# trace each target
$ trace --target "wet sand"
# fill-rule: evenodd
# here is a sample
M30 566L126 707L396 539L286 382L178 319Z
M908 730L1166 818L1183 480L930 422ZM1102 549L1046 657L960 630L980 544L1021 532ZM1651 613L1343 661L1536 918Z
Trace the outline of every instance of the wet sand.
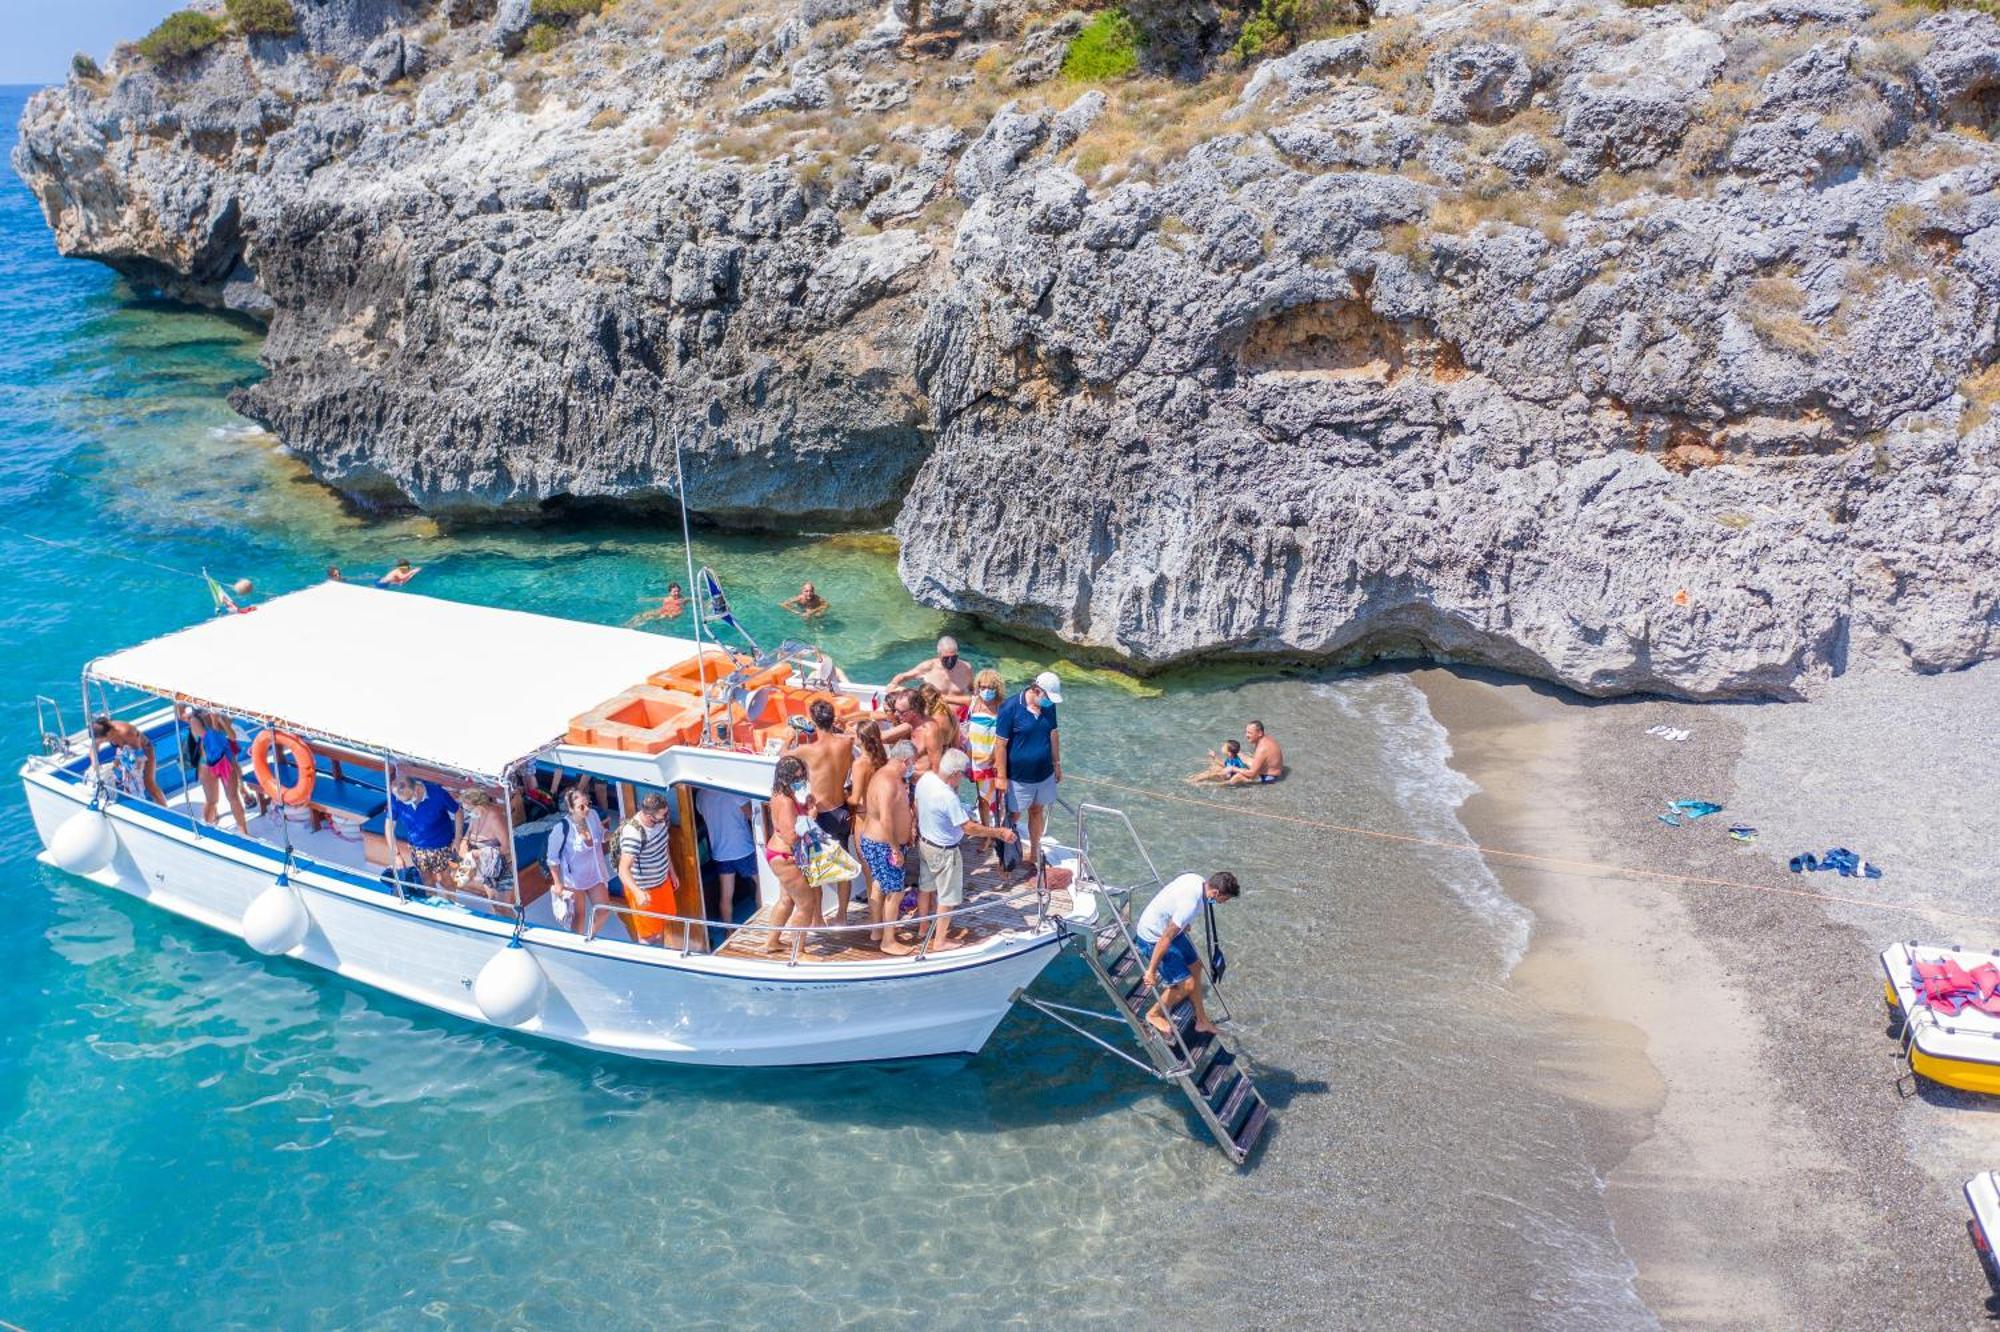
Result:
M1959 864L1968 888L1981 877L1966 861L1994 844L1976 819L1927 820L1924 771L1955 774L1959 812L1991 806L2000 791L1980 750L1991 730L1965 714L2000 707L2000 675L1843 683L1824 704L1695 706L1655 700L1599 703L1504 677L1426 669L1414 676L1452 740L1453 765L1480 785L1459 816L1481 846L1857 899L1849 905L1778 892L1631 877L1587 865L1486 857L1507 890L1536 913L1533 943L1509 983L1566 1034L1541 1060L1540 1075L1578 1108L1619 1240L1638 1268L1637 1294L1667 1327L1966 1327L1987 1321L1987 1286L1966 1237L1958 1184L1974 1170L2000 1164L2000 1114L1934 1088L1909 1098L1897 1091L1897 1044L1886 1035L1874 955L1896 937L1966 938L1966 930L1920 908L1970 909L1973 900L1938 893L1926 862ZM1886 859L1889 873L1872 883L1785 871L1789 855L1838 844ZM1677 797L1717 801L1725 811L1675 829L1654 817ZM1862 729L1865 751L1897 758L1827 766L1812 760ZM1755 844L1734 843L1725 830L1738 821L1760 827ZM1924 824L1925 836L1897 846L1893 827ZM1678 742L1645 734L1661 723L1692 732ZM1865 811L1893 812L1900 822L1873 826ZM1798 781L1794 768L1821 774L1817 785Z

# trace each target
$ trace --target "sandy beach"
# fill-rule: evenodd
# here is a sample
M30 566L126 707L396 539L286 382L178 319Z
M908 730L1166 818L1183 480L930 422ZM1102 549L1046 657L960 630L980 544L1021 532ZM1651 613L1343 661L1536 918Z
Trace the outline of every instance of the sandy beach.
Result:
M1694 705L1654 700L1598 702L1498 675L1428 669L1415 676L1451 739L1454 766L1480 785L1460 816L1480 845L1591 865L1488 855L1493 873L1536 914L1532 947L1512 976L1512 988L1572 1035L1541 1062L1549 1085L1577 1103L1620 1240L1638 1268L1637 1294L1667 1327L1973 1326L1988 1319L1986 1282L1966 1237L1960 1183L2000 1161L2000 1116L1976 1099L1926 1086L1911 1096L1883 1016L1876 953L1896 938L1986 942L1956 917L1991 912L1998 777L1986 741L2000 707L2000 672L1846 679L1808 704ZM1887 866L1876 882L1787 872L1790 855L1844 844ZM1674 798L1714 801L1725 811L1673 828L1656 818ZM1619 874L1597 864L1730 882L1725 886ZM1733 824L1755 825L1755 843L1732 841ZM1690 732L1684 741L1647 734L1660 724Z

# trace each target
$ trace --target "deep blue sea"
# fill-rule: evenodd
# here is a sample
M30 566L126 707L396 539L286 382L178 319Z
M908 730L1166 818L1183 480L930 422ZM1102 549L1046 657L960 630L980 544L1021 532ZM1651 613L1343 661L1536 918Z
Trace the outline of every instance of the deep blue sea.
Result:
M1496 985L1526 940L1527 920L1476 862L1072 784L1071 793L1128 805L1164 869L1233 867L1248 890L1225 914L1236 1012L1280 1118L1253 1169L1234 1171L1160 1087L1021 1009L978 1057L887 1067L719 1073L605 1059L474 1026L324 976L42 867L17 785L0 795L0 1315L21 1328L1081 1327L1116 1324L1610 1327L1645 1321L1566 1106L1530 1076L1541 1031ZM77 725L77 671L89 656L194 622L209 611L199 569L278 593L315 581L326 564L372 573L405 556L425 568L413 591L616 623L635 613L684 567L678 532L652 523L442 532L423 519L357 517L224 400L258 373L256 328L149 299L97 264L59 258L30 193L0 172L0 748L20 757L36 743L33 695L54 696ZM1285 739L1297 776L1280 788L1217 797L1266 812L1452 837L1464 789L1420 694L1403 678L1212 671L1146 688L1074 669L1064 714L1067 767L1177 794L1207 748L1259 714ZM874 679L921 657L944 627L1017 682L1051 655L917 607L898 584L886 539L696 536L695 558L718 568L754 633L776 639L798 626L773 604L811 577L835 605L819 634L852 675ZM1079 966L1064 958L1038 984L1052 998L1089 1002ZM10 147L26 89L0 89L0 138ZM357 643L355 670L383 665Z

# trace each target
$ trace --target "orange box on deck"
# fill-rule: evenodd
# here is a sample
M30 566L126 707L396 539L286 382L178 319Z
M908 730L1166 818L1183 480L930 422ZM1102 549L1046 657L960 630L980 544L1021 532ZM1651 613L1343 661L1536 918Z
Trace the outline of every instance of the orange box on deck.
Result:
M684 694L642 685L612 698L591 711L573 719L566 735L569 743L641 753L657 753L676 744L691 743L698 738L702 720L699 701Z
M711 683L728 675L735 669L735 659L729 652L717 650L706 650L675 665L647 677L647 684L664 689L699 691L702 687L704 676Z

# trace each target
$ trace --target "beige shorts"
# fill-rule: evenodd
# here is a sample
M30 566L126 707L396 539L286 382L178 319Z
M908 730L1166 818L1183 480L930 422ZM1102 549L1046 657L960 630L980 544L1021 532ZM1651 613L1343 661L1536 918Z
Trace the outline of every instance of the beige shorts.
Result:
M958 906L964 899L965 873L960 847L941 848L926 842L920 842L922 873L920 888L922 892L936 894L938 909Z

